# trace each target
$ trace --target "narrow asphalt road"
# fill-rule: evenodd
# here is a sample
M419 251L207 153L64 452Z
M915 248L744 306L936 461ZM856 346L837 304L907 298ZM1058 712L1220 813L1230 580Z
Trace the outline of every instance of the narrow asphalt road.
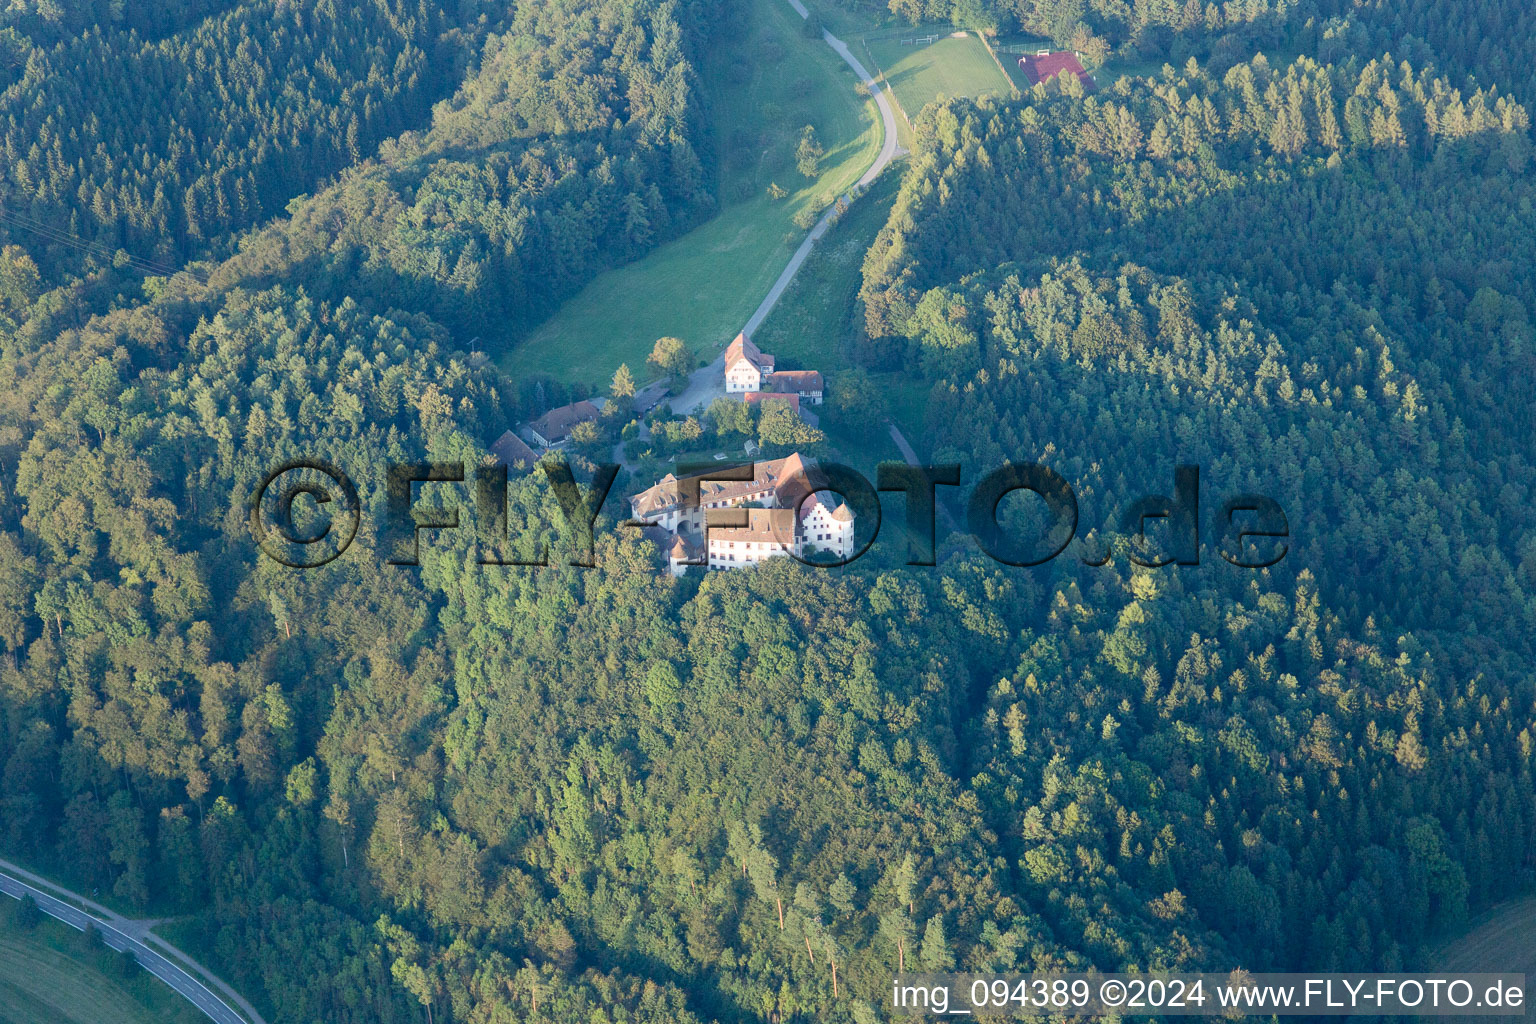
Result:
M906 462L912 466L919 466L923 464L915 450L898 428L893 422L888 422L889 434ZM951 533L959 532L956 521L948 506L941 497L936 497L936 506L944 521L945 525Z
M879 110L882 123L883 143L877 158L856 183L856 188L866 187L898 156L906 152L899 148L895 115L891 100L887 93L854 56L844 42L824 29L822 38L854 71L867 87ZM798 247L766 296L744 326L743 331L749 336L756 332L779 300L818 241L828 231L836 211L835 206L826 211ZM686 414L700 410L723 393L723 351L711 363L691 374L688 386L669 403L675 414ZM799 0L787 0L803 20L810 14Z
M823 39L853 70L868 89L880 113L883 135L882 147L874 162L857 181L855 188L863 188L873 181L894 159L905 152L899 146L894 108L887 92L852 54L848 46L831 32L823 29ZM828 230L836 213L835 206L825 212L798 247L768 293L743 328L748 337L757 331L788 287L818 241ZM700 411L723 393L723 351L710 363L690 375L687 387L668 402L674 413L684 415ZM786 0L803 20L810 14L799 0Z
M888 94L852 54L847 45L829 31L823 30L823 39L855 72L868 89L880 112L884 137L882 147L875 161L858 181L855 188L863 188L875 179L899 154L895 115ZM835 207L826 211L797 249L769 292L743 329L749 336L757 330L787 288L816 243L827 231L835 212ZM810 14L799 0L787 0L803 20Z
M130 950L140 965L172 988L218 1024L266 1024L253 1008L220 981L217 986L227 990L232 1001L240 1004L248 1015L243 1015L195 976L146 943L153 942L186 963L195 965L195 961L148 932L147 923L130 921L74 893L70 893L9 862L0 860L0 891L16 899L30 895L42 912L80 931L92 925L98 930L107 946L115 950ZM96 910L100 914L89 914L71 903L59 899L23 878L47 885Z

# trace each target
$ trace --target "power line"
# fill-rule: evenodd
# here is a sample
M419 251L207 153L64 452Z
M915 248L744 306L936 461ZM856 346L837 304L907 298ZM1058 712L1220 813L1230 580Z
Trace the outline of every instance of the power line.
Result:
M120 258L133 268L142 272L159 276L168 276L184 272L204 284L208 283L205 275L185 267L174 267L136 256L120 248L114 250L101 243L93 242L52 226L38 223L16 213L0 208L0 221L40 235L52 241L73 247L116 263Z
M74 247L116 262L121 254L122 259L136 269L167 275L176 273L178 269L136 256L121 249L114 250L100 243L93 242L51 226L36 223L18 214L9 213L0 208L0 220L41 235L53 241Z

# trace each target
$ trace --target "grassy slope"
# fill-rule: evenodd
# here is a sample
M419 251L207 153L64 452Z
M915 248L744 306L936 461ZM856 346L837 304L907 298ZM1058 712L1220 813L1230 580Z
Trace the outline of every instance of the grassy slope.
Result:
M825 45L800 35L800 20L784 0L767 0L749 5L752 30L731 53L720 53L703 68L705 93L715 98L723 211L706 224L635 263L601 275L521 344L500 356L501 365L514 377L543 372L568 381L603 385L622 361L644 377L644 362L657 336L678 335L703 356L711 356L736 333L762 300L805 233L792 225L798 209L826 206L873 162L881 142L875 105L856 94L854 73ZM801 127L812 123L825 150L820 177L810 182L797 172L791 155ZM784 55L779 61L752 60L768 40L776 41ZM792 192L786 200L771 202L764 193L770 180Z
M207 1019L151 975L138 968L126 976L109 973L97 962L110 963L109 954L87 952L83 947L83 937L57 922L46 920L32 932L18 932L8 922L0 924L0 1024L188 1024Z
M763 351L772 352L785 367L817 368L832 376L856 364L854 348L862 335L857 326L863 310L857 299L865 253L887 217L901 180L899 166L884 173L840 222L831 227L755 337ZM873 479L876 465L883 460L901 459L882 422L868 425L866 429L841 428L823 419L834 454ZM910 420L921 421L921 387L915 388L898 372L871 375L886 395L888 411L904 429Z
M1536 976L1536 896L1509 901L1472 920L1466 932L1428 957L1422 968L1434 971L1495 972L1519 972Z
M913 38L912 31L924 35L937 29L907 29L908 36L886 35L865 39L865 46L878 65L909 118L915 118L924 106L940 96L973 98L989 94L1007 97L1011 93L1011 83L1000 71L980 39L971 34L961 38L945 36L926 46L901 46L899 38Z
M1527 896L1498 906L1474 919L1463 934L1427 956L1419 967L1431 972L1502 972L1525 973L1528 983L1536 971L1536 897ZM1457 1018L1458 1024L1477 1024L1481 1022L1509 1022L1518 1018L1507 1016L1463 1016Z

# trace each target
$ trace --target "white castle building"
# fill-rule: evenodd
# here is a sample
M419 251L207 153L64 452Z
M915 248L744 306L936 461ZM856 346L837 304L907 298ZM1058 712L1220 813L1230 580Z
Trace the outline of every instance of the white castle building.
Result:
M854 542L854 512L824 488L813 460L805 460L797 453L783 459L754 463L752 480L720 481L698 479L698 506L689 508L680 479L669 473L654 486L630 498L634 519L663 529L673 538L668 550L671 572L680 576L690 564L703 560L710 570L741 568L771 557L792 554L805 559L820 551L844 560L852 555ZM745 526L706 527L706 513L713 509L740 508L747 505Z

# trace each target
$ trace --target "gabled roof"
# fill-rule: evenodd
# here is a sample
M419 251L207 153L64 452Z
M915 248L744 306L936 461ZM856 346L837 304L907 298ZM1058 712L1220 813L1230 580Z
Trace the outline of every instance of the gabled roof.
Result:
M532 430L553 444L567 437L574 426L580 422L595 421L599 415L599 410L590 401L582 400L569 405L551 409L531 424Z
M774 509L747 509L748 522L745 527L735 528L711 527L709 535L711 543L718 541L776 544L786 548L793 547L795 540L795 514L792 509L778 508Z
M1076 76L1088 90L1092 90L1097 86L1092 77L1083 67L1075 53L1069 52L1054 52L1045 54L1025 55L1019 59L1018 64L1026 73L1032 85L1053 80L1063 72L1068 72Z
M724 371L729 372L734 365L741 361L745 360L763 372L769 372L773 370L775 360L773 356L763 354L743 331L727 346L723 359Z
M743 396L744 402L749 405L755 405L767 401L775 401L787 404L793 410L798 413L800 406L800 397L798 393L792 392L746 392Z
M507 430L489 449L501 464L513 469L520 463L525 470L530 469L538 462L538 455L511 430Z
M766 491L772 493L779 505L792 507L803 492L816 489L812 484L821 478L813 460L806 461L797 453L783 459L754 462L752 481L701 481L699 500L704 504L723 501L732 502ZM681 506L682 491L677 478L669 472L654 485L631 498L631 506L635 516L650 516ZM705 477L708 470L695 475Z
M778 477L781 482L797 475L803 475L808 474L811 468L815 465L814 460L808 462L796 451L783 459L778 468Z
M798 507L805 495L824 488L826 484L825 476L819 470L813 460L806 461L797 452L784 459L776 490L777 501L780 506L792 509Z
M768 375L768 382L777 391L802 393L821 392L823 388L823 379L820 371L810 370L800 370L798 371L777 371Z

